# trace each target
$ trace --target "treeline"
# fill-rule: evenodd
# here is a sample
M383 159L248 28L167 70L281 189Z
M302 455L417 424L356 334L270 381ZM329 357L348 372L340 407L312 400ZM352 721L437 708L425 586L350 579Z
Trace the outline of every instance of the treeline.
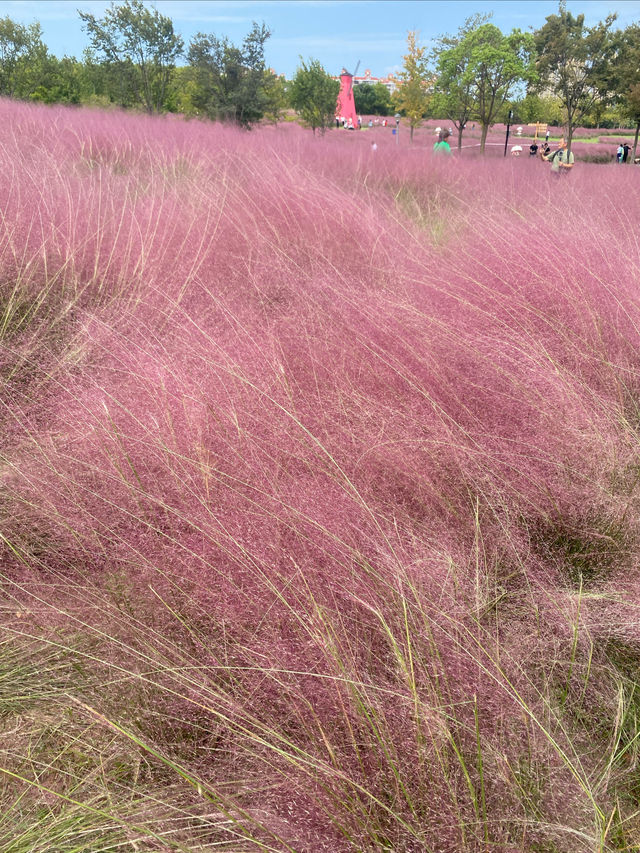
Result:
M483 149L489 127L496 122L511 120L520 124L539 122L564 126L570 147L574 128L578 126L606 127L635 125L636 130L635 149L640 128L640 26L637 22L623 30L615 29L615 13L592 27L586 26L584 15L574 16L560 0L557 14L548 15L543 26L534 32L524 32L518 29L504 35L488 16L476 15L466 21L456 34L440 36L431 52L419 45L416 32L409 33L408 46L396 99L412 130L427 116L449 119L458 132L458 146L468 122L478 123L482 129L481 144Z
M316 60L301 61L293 80L287 81L266 67L264 53L270 31L266 25L254 23L240 46L214 34L197 33L187 45L175 30L171 19L139 0L113 3L101 18L79 11L89 43L81 59L53 56L44 44L40 24L22 25L8 17L0 18L0 95L51 103L110 105L156 112L172 112L234 122L246 127L263 120L277 121L287 109L294 109L308 126L322 131L332 124L339 85ZM482 146L490 125L508 118L523 124L537 121L566 126L570 141L575 126L611 127L633 124L640 131L640 26L637 22L624 29L615 29L615 14L588 28L582 15L573 16L563 0L538 31L502 33L487 16L475 15L455 33L441 36L430 51L419 43L418 32L410 32L397 91L391 96L383 84L354 86L357 111L364 115L390 115L399 111L413 131L428 117L447 118L458 131L458 145L470 120L482 127Z
M43 41L40 24L22 25L8 17L0 18L0 95L49 103L82 104L142 109L151 113L170 112L236 122L245 126L266 118L277 119L287 105L285 81L265 67L264 46L271 33L266 26L255 23L240 46L214 34L198 33L187 45L174 29L172 20L138 0L125 0L120 4L113 3L101 19L87 12L78 12L90 42L81 59L68 57L58 58L51 54Z

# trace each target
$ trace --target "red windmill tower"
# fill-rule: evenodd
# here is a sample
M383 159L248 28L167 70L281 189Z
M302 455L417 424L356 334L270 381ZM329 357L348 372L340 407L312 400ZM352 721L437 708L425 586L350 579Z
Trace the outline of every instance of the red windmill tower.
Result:
M353 91L353 79L358 69L360 63L359 61L353 74L343 68L340 77L340 89L338 95L336 106L336 116L343 119L354 128L358 128L357 116Z

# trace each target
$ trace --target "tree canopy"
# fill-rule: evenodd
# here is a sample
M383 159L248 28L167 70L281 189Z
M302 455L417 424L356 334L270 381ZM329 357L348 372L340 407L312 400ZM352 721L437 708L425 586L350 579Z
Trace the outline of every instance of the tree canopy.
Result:
M433 53L436 67L436 78L432 108L434 113L451 120L458 132L458 149L462 147L462 135L467 122L475 115L476 102L475 79L473 75L468 73L471 60L470 42L466 37L475 29L488 21L487 16L477 15L467 19L456 35L445 35L438 39Z
M0 94L11 97L28 97L40 82L40 78L43 73L43 64L47 58L47 50L42 41L42 31L39 23L35 22L28 26L22 25L7 16L0 18Z
M403 58L403 68L399 74L400 84L394 99L398 108L409 120L411 141L413 140L414 130L419 126L426 115L430 99L428 59L427 48L419 43L419 35L417 31L410 31L407 36L407 52Z
M544 25L535 33L536 63L539 81L539 88L558 97L566 113L568 144L570 148L574 128L579 120L592 109L596 101L605 99L611 94L610 62L615 52L615 42L612 36L611 28L617 16L611 14L602 22L591 28L585 26L583 14L575 16L567 10L565 0L560 0L558 13L548 16Z
M393 112L390 93L387 87L381 83L369 84L371 83L361 83L353 88L355 102L357 113L364 115L374 115L385 116L389 115Z
M308 63L301 59L300 64L290 86L289 97L291 105L299 114L306 125L311 128L314 134L318 130L322 133L332 124L335 116L337 98L340 87L338 81L333 79L325 70L319 61L311 59Z
M147 6L140 0L126 0L117 6L113 1L101 20L88 12L79 12L93 49L107 61L129 76L136 95L150 113L162 109L171 72L177 59L182 55L184 44L182 38L174 32L173 24L170 18Z
M270 79L273 75L265 68L264 48L271 32L265 25L253 22L252 28L239 48L225 38L199 33L191 40L188 52L188 59L195 76L196 86L193 102L200 112L210 118L234 122L246 127L262 118L270 105L270 88L275 85Z

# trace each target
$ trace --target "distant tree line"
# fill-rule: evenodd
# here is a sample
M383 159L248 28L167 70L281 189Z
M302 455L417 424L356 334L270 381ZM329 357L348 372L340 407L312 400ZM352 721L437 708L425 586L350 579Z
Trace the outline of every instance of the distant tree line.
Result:
M548 16L543 26L530 34L516 29L505 35L490 20L490 16L476 15L468 19L456 34L441 35L429 55L418 43L416 33L410 33L396 102L413 126L430 116L449 119L458 132L458 147L469 121L481 127L481 145L484 150L487 133L492 124L506 121L510 114L514 123L563 125L570 145L576 126L596 127L635 126L634 156L640 130L640 25L635 23L622 30L614 30L615 13L592 27L586 26L584 15L575 16L567 10L565 0L560 0L557 13Z
M276 119L287 106L285 81L266 68L263 48L271 33L266 26L255 23L240 46L214 34L198 33L187 46L175 31L171 19L139 0L125 0L111 5L101 18L87 12L78 12L90 42L81 59L66 57L60 59L51 54L43 42L40 24L22 25L8 17L0 18L0 95L49 103L86 104L141 109L151 113L172 112L234 122L246 126L266 118Z
M44 44L40 24L21 25L8 17L0 18L0 95L49 103L86 104L141 109L150 113L173 112L249 126L261 121L277 121L287 109L294 110L305 125L322 132L333 123L339 85L316 60L302 60L291 82L265 67L265 45L271 34L266 25L254 23L240 46L217 34L197 33L186 46L170 19L139 0L124 0L110 5L102 17L79 11L89 43L81 59L53 56ZM420 45L417 31L409 33L397 90L391 95L383 84L362 84L353 88L357 111L364 116L402 114L413 132L426 117L447 118L457 130L459 146L469 121L480 126L483 149L490 126L512 114L513 122L530 124L537 121L566 127L570 142L575 126L611 127L632 124L640 132L640 23L614 30L615 14L589 28L582 15L573 15L561 0L557 9L536 32L526 33L516 29L505 35L487 16L474 15L454 34L441 35L431 51Z

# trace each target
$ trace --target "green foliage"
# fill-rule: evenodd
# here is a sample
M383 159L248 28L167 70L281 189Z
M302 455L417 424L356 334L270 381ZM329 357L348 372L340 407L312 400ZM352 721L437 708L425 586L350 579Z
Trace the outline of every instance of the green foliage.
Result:
M551 125L562 125L564 115L561 103L558 98L550 96L544 96L530 90L523 99L516 101L511 104L514 114L514 122L519 122L525 124L533 124L541 122Z
M264 114L264 118L270 122L275 124L282 119L289 102L287 88L287 84L284 78L273 73L269 70L265 70L263 77L264 94L265 98Z
M301 59L301 63L291 84L289 91L289 100L292 108L296 110L305 124L311 128L314 134L317 128L323 134L332 123L335 116L337 98L339 90L339 83L331 78L318 60L311 60L307 63Z
M89 72L86 65L74 58L64 57L60 60L53 56L48 56L46 63L43 67L39 85L30 95L31 100L47 103L63 103L74 104L87 103L95 93Z
M533 36L516 29L506 36L483 16L478 15L467 20L456 36L445 36L440 39L435 54L438 75L436 85L438 103L459 129L459 142L464 125L470 118L479 121L482 127L481 150L484 151L488 130L519 83L531 83L535 78Z
M488 129L518 82L531 82L535 76L533 64L534 49L532 36L515 29L508 35L504 36L496 26L486 23L469 33L470 60L467 77L472 80L475 97L475 114L482 126L481 150L484 150Z
M407 37L407 52L403 58L404 62L402 70L399 75L401 82L394 99L398 108L409 120L411 139L413 139L414 129L420 125L427 112L430 100L429 85L429 74L427 60L427 48L418 44L418 32L410 31Z
M190 117L197 116L199 112L194 103L194 97L197 91L197 84L193 70L188 65L174 68L171 78L166 100L166 104L167 108L170 112L177 113Z
M164 108L165 98L171 73L177 59L183 53L183 41L174 31L171 19L148 7L140 0L126 0L120 5L112 4L101 20L87 12L79 12L93 49L104 58L110 72L122 80L122 92L129 90L148 112L158 112Z
M47 49L42 40L42 31L39 23L35 22L27 26L14 22L9 16L0 18L0 94L12 97L24 98L32 94L40 84L44 67L48 59Z
M266 71L264 59L264 46L271 33L264 24L260 25L254 22L241 47L234 46L227 38L220 38L212 34L198 33L191 41L188 53L188 60L193 71L196 87L191 97L192 102L199 113L215 120L230 121L246 127L258 121L272 108L273 98L271 75Z
M366 83L354 86L354 96L357 113L364 115L370 115L387 116L392 114L391 94L385 85L381 83L372 84Z
M613 65L613 73L615 77L615 88L618 95L618 107L623 118L629 119L636 125L636 131L633 148L633 153L629 162L633 163L637 152L638 138L640 131L640 24L636 23L626 28L620 35L618 49Z
M455 36L446 35L439 38L433 53L436 65L436 79L432 109L433 114L440 117L445 116L450 119L458 131L458 148L461 148L463 131L467 121L474 115L475 97L472 77L466 74L471 59L466 36L475 28L488 21L486 16L477 15L466 20Z
M565 1L561 0L557 14L547 16L545 25L534 34L537 56L536 64L539 77L539 89L560 99L565 112L567 125L567 140L570 148L574 128L579 120L593 109L595 102L610 99L613 82L610 63L615 51L615 41L611 33L611 28L616 16L611 14L602 22L591 28L585 26L583 14L575 17L567 11Z

